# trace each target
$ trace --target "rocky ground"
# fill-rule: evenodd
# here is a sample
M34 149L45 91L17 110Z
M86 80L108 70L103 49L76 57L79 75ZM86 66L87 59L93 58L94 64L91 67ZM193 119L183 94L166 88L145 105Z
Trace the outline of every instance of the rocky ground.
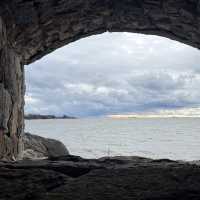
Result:
M200 166L196 163L190 163L178 162L167 160L154 160L137 157L120 157L96 159L84 159L79 157L67 155L62 157L43 160L25 160L11 163L5 162L0 162L0 200L48 200L135 200L133 199L142 200L200 200Z
M90 200L178 200L200 200L200 162L191 162L173 161L165 159L159 160L155 160L138 157L107 157L99 159L84 159L80 157L70 155L65 146L60 142L56 140L45 138L27 133L23 137L24 148L25 146L24 156L24 160L16 162L10 162L0 161L0 200ZM41 159L45 157L47 159Z

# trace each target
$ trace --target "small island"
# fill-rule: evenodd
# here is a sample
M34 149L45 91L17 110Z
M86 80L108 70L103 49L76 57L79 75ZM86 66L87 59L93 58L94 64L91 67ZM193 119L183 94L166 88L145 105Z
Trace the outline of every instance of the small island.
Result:
M42 119L78 119L75 117L65 115L61 116L49 115L33 114L26 114L25 117L26 120L35 120L39 119L37 120Z

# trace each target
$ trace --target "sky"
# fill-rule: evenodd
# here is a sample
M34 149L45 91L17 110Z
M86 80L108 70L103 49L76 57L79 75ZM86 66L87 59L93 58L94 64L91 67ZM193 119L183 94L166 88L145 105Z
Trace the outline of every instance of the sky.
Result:
M101 116L108 115L138 113L157 113L176 112L183 113L200 114L200 51L194 48L178 42L162 37L147 35L128 33L105 33L79 40L63 47L46 56L32 64L25 67L26 77L25 113L40 114L67 115L79 117Z

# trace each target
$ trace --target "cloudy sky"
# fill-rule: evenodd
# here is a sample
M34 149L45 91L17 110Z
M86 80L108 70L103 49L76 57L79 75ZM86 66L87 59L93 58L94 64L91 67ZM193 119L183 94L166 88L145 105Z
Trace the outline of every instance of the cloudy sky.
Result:
M80 117L97 116L113 114L130 113L143 113L182 109L200 113L200 52L196 49L180 43L165 38L154 36L148 36L140 34L122 33L106 33L89 37L70 44L54 52L29 66L26 66L26 85L27 89L25 98L26 102L25 113L36 113L61 115L65 114Z

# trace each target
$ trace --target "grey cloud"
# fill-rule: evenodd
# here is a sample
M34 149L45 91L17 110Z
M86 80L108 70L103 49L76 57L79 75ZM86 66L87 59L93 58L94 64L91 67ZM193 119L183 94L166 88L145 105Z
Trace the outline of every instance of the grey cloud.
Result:
M133 34L121 33L109 34L105 34L84 39L64 47L36 62L30 66L26 66L26 82L27 86L26 101L26 112L39 112L47 114L67 114L79 116L101 115L106 114L126 112L137 112L165 108L169 108L198 106L200 102L199 88L200 82L199 68L200 60L200 54L198 50L182 44L166 39L154 36L148 36Z

